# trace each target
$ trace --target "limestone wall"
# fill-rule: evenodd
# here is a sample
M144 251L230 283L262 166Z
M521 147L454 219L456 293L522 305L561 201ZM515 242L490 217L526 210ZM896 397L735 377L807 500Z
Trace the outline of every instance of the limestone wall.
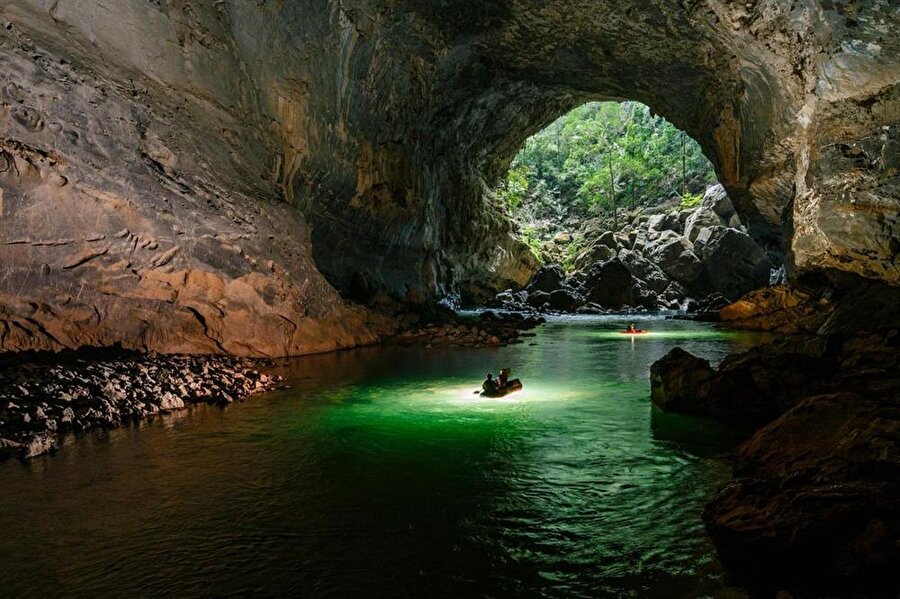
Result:
M756 237L786 244L792 277L823 272L844 285L860 276L900 283L897 267L900 170L900 7L889 0L847 1L559 1L301 0L77 0L9 0L0 8L0 349L52 348L120 342L132 348L273 355L316 351L374 341L391 323L343 301L337 293L421 303L464 289L497 290L526 280L535 267L505 221L483 204L482 190L497 179L528 134L585 100L632 98L644 102L699 140Z

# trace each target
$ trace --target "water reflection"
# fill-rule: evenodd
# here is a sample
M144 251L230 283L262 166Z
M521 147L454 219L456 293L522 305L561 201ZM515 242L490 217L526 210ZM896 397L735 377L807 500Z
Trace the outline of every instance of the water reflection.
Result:
M0 563L4 563L4 593L16 595L76 591L84 595L301 594L305 596L622 596L696 596L722 583L698 514L704 499L727 474L727 466L715 457L731 441L730 433L708 422L662 414L650 409L647 384L649 365L677 343L715 362L753 339L717 333L695 323L652 322L661 335L633 341L611 335L625 324L607 318L552 321L539 330L535 344L483 350L394 348L370 348L288 361L281 366L293 388L220 411L213 408L70 442L57 458L40 459L28 466L0 463ZM506 399L485 399L473 394L486 371L509 365L525 381L525 390Z

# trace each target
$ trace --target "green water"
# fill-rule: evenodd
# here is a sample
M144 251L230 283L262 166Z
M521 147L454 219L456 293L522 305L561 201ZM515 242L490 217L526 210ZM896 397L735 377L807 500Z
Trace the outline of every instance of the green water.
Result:
M283 368L293 388L224 409L202 408L135 427L66 441L62 453L26 464L0 463L0 596L58 594L93 596L297 595L307 597L697 596L712 593L724 583L699 515L706 498L729 474L719 457L733 439L728 432L707 421L662 414L649 406L648 365L677 344L715 362L755 341L751 336L716 331L703 324L657 320L637 322L654 333L634 339L617 333L624 320L579 318L550 322L525 344L496 350L372 348L295 360ZM505 399L482 399L472 393L486 371L509 365L526 389Z

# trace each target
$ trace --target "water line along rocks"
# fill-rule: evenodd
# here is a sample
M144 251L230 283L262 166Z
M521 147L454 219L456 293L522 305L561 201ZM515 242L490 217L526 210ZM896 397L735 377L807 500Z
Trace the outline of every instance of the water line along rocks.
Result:
M488 310L478 315L477 319L465 318L456 315L446 316L435 321L418 325L407 329L390 339L389 343L403 345L424 344L428 347L435 346L468 347L475 348L504 346L523 342L522 337L534 336L528 331L547 321L543 317L515 312L496 312Z
M194 404L213 404L224 405L273 388L279 383L282 377L266 375L257 369L263 362L224 356L201 356L134 354L99 360L76 353L62 357L43 354L7 360L0 370L0 460L14 456L26 459L57 450L59 434L85 431L96 428L112 428L164 413L184 409Z

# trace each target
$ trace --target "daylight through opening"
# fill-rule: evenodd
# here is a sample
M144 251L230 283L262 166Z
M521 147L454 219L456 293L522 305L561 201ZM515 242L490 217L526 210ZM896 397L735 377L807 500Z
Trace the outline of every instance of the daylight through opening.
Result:
M697 308L696 304L713 309L769 281L778 260L753 240L722 186L718 184L713 166L695 140L640 102L590 102L572 110L526 140L506 174L490 194L492 203L504 209L516 226L517 234L543 266L524 291L501 294L496 302L509 308L518 304L544 310L593 313L621 309L649 310Z

